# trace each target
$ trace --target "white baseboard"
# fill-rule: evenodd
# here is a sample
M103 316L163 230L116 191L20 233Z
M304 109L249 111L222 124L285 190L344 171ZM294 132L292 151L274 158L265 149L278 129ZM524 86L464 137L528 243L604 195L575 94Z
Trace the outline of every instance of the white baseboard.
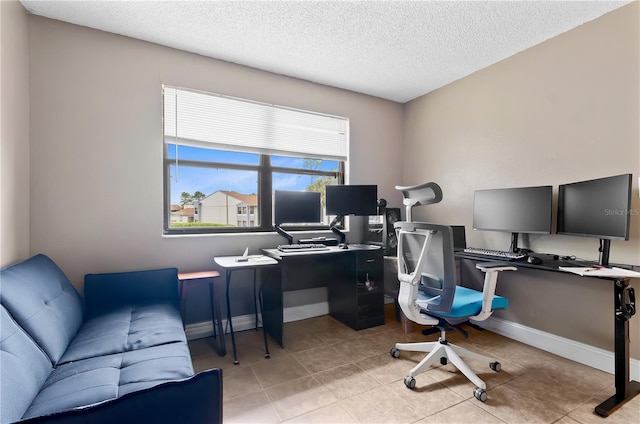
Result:
M283 315L284 322L291 322L310 318L329 314L329 307L327 302L284 308ZM211 321L205 321L186 325L185 330L188 340L209 337L213 335L213 325ZM250 314L239 316L233 316L232 323L234 328L234 332L247 330L255 328L255 315ZM228 331L226 317L221 321L226 334ZM259 316L258 326L261 327L262 323Z
M305 305L286 308L284 309L283 316L284 322L290 322L297 321L310 318L329 314L329 307L328 302L323 302L321 303L311 304Z
M491 317L485 321L476 324L491 331L509 338L554 354L612 374L614 373L614 352L609 351L518 324L495 317ZM284 322L290 322L328 314L328 302L285 308L283 312ZM187 325L185 331L189 340L213 336L213 327L211 320ZM246 315L233 317L234 331L243 331L255 328L255 314ZM636 381L640 381L640 360L631 358L630 363L630 379ZM222 326L228 331L225 318ZM261 321L257 325L262 326Z
M205 321L202 322L185 325L185 332L188 340L210 337L213 335L213 325L211 321ZM255 314L247 314L249 315L235 316L232 321L235 332L247 330L255 328ZM226 319L222 319L222 324L224 330L225 328L225 333L229 333ZM263 325L259 319L258 326L260 327Z
M614 352L602 349L569 339L498 318L491 317L485 321L476 323L480 326L501 335L548 352L583 364L609 373L614 375ZM640 360L630 358L630 380L640 381Z

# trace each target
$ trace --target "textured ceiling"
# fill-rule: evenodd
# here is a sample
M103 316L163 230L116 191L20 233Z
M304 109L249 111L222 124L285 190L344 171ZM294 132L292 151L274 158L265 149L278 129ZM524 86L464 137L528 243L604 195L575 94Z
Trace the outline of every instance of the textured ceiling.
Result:
M31 13L159 44L255 68L404 103L596 18L630 1L317 1L94 1L39 1L21 0L22 5Z

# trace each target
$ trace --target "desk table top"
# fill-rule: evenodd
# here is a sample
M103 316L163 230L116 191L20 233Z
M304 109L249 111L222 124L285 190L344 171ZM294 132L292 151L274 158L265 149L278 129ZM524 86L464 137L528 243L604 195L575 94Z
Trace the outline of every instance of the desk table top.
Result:
M178 278L180 281L191 280L204 279L211 278L215 278L220 276L220 272L213 270L208 271L192 272L184 272L178 273Z
M215 263L226 269L233 269L246 268L248 269L260 267L277 265L278 261L271 257L260 255L250 255L248 256L218 256L214 258Z

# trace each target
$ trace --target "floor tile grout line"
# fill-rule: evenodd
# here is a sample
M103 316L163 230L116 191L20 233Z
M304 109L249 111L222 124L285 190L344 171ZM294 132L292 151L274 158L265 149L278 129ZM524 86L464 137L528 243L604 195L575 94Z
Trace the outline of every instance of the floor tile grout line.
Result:
M524 383L523 378L535 376L536 372L546 367L548 375L552 375L554 367L562 366L564 359L547 356L552 359L552 363L545 362L544 355L539 356L544 359L538 364L525 356L529 354L524 348L534 348L520 343L516 343L493 334L488 333L490 338L482 339L480 334L472 336L478 338L478 343L468 342L472 350L488 352L506 365L508 363L513 365L515 373L505 380L500 379L489 383L488 391L492 391L498 388L504 387L535 403L541 403L525 391L523 385ZM368 338L371 343L377 347L373 349L377 352L373 356L366 358L360 358L350 357L346 363L334 366L314 372L297 354L320 346L309 347L297 352L281 349L283 354L289 355L297 361L303 370L316 381L317 384L326 390L330 390L329 379L327 384L323 383L320 378L320 374L345 366L355 366L363 373L362 375L366 374L374 380L379 386L375 387L389 387L397 382L401 378L391 381L385 378L380 380L371 373L373 369L363 369L361 364L376 357L381 357L387 354L380 348L384 343L384 339L388 339L392 341L404 339L408 342L412 342L414 337L403 335L399 332L397 326L391 328L347 338L347 339L331 341L332 337L326 337L322 343L326 343L349 357L348 353L350 349L357 348L358 344L356 343L346 348L340 349L343 344L357 340L363 340ZM555 407L552 410L559 415L559 420L566 417L572 420L581 422L584 421L584 413L591 408L591 404L601 391L606 391L607 385L603 385L602 390L594 386L591 391L586 391L582 400L578 395L570 404L560 405L560 409ZM247 364L251 371L252 375L261 391L270 404L271 408L274 412L274 418L284 422L283 418L276 409L272 399L268 393L268 389L258 377L257 368L264 360L258 360L251 354L250 357L253 361ZM314 404L312 410L304 412L297 416L304 415L315 411L326 406L335 405L340 405L341 409L346 411L348 416L355 421L358 421L351 411L343 406L343 401L375 389L369 388L363 392L352 394L353 392L346 391L345 393L350 393L345 397L339 397L336 401L322 407L315 407ZM444 409L438 412L430 413L425 416L431 416L438 413L466 402L470 402L473 406L480 409L494 417L501 422L505 422L493 413L500 410L485 409L471 403L472 397L463 396L463 399ZM580 370L580 374L585 373L586 381L593 381L601 376L598 375L589 376L586 369L585 371ZM198 346L198 353L206 357L206 345L204 346ZM517 354L515 358L504 359L507 355L511 355L512 350ZM256 344L252 342L251 337L246 340L247 346L252 346ZM450 387L444 385L449 391L458 385L456 383ZM323 332L327 332L329 327L325 327L317 330ZM214 363L218 362L214 356L209 357ZM207 359L201 361L201 366L205 366ZM568 374L563 374L566 382L571 380L566 378ZM442 382L435 379L436 383L442 385ZM233 369L225 364L224 368ZM341 328L335 324L333 328ZM203 356L197 355L198 359ZM502 413L501 416L508 416ZM520 381L520 385L515 384ZM345 336L344 332L341 336ZM504 346L505 350L501 350ZM359 372L354 375L361 374Z

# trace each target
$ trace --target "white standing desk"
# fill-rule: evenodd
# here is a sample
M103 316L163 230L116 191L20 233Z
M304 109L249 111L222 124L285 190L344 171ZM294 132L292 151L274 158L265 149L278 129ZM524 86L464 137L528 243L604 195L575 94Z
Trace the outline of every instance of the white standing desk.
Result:
M256 331L258 326L258 308L256 298L256 270L263 267L275 266L279 264L275 259L264 256L259 255L255 256L220 256L214 258L215 263L226 270L226 293L227 315L227 321L229 325L231 335L234 359L234 364L240 364L237 358L237 354L230 304L230 284L233 271L242 270L253 270L253 279L255 318ZM263 331L265 347L265 357L270 358L266 329L263 323ZM258 297L260 301L260 308L261 314L263 309L262 289L261 285Z

